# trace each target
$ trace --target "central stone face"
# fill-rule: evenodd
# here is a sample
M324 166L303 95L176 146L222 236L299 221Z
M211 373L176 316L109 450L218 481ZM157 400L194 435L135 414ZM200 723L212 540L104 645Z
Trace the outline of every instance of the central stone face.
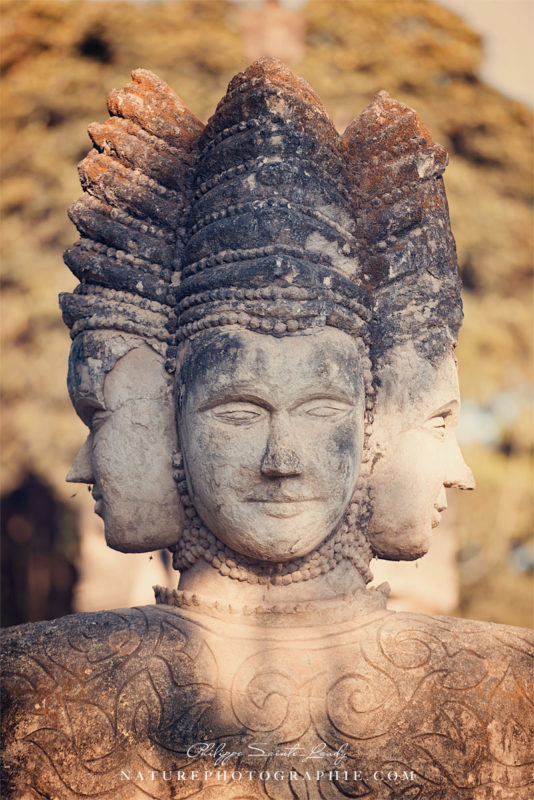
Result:
M179 435L190 496L203 522L221 541L242 555L275 563L310 554L339 524L353 495L360 468L363 440L364 389L357 344L347 333L328 327L307 333L277 338L249 331L207 334L186 344L181 354L180 382L182 387L179 417Z

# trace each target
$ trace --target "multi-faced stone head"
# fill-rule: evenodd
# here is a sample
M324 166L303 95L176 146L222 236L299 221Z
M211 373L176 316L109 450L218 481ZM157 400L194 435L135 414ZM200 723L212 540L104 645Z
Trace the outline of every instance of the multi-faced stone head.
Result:
M355 542L357 508L346 518L356 497L364 444L366 388L370 382L367 334L370 298L358 282L359 266L347 181L338 179L344 171L343 144L323 106L309 87L277 62L265 58L234 79L200 139L195 188L189 216L182 271L176 289L180 458L176 474L185 504L191 502L192 521L175 549L175 565L182 570L202 556L237 579L243 579L243 566L259 580L292 583L330 570L344 557L369 561L366 542ZM358 567L368 576L367 564Z
M63 316L73 339L69 363L68 387L74 407L91 431L70 472L67 480L92 484L96 512L104 519L106 540L111 547L128 552L146 551L168 546L177 540L183 525L183 511L172 480L171 459L177 444L174 407L173 381L164 366L170 338L168 325L171 309L168 303L169 284L183 245L178 222L183 211L187 169L202 125L187 111L177 96L157 77L139 69L132 84L107 98L111 119L103 125L94 124L88 129L95 147L78 167L85 195L73 205L69 212L82 237L65 255L65 261L80 282L73 293L60 295Z
M133 84L109 97L110 123L89 128L96 148L80 166L86 195L70 211L83 239L65 258L83 285L61 302L74 339L69 384L78 413L93 425L90 469L84 450L73 474L92 481L111 545L131 551L172 544L175 567L184 572L202 558L231 579L283 584L310 579L349 561L368 581L371 551L384 558L412 559L427 551L429 534L446 504L444 487L473 485L453 437L459 402L453 348L461 318L457 264L441 176L447 153L432 141L415 113L381 93L340 137L314 91L274 59L261 59L234 79L205 129L158 78L139 70ZM171 454L178 494L173 497L162 466ZM166 347L168 371L175 371L174 398L159 355ZM124 497L132 513L121 519L113 498ZM140 514L140 503L167 511ZM149 501L143 482L159 485ZM169 419L175 408L178 439ZM141 519L143 532L127 533Z

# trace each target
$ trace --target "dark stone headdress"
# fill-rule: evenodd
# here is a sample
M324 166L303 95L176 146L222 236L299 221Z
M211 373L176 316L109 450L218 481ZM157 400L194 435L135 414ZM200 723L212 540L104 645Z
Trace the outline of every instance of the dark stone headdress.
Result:
M163 82L141 69L134 73L134 83L110 96L108 106L114 116L106 125L89 128L96 147L79 167L86 194L70 211L83 238L65 254L65 261L82 282L72 295L61 295L64 318L73 336L86 329L108 327L134 332L166 344L171 370L180 341L193 340L206 331L242 326L272 336L290 335L301 330L330 324L354 336L360 347L367 395L363 475L368 466L374 390L369 355L376 359L393 344L414 339L430 358L455 339L462 317L455 249L441 175L448 161L444 149L433 143L415 112L381 92L340 137L314 90L275 59L263 58L235 77L205 129ZM272 567L274 582L301 580L327 570L343 558L349 558L369 581L370 548L355 524L365 527L366 510L361 499L350 507L346 522L310 556ZM244 579L229 550L202 526L188 497L183 461L177 454L174 472L190 522L174 549L175 567L184 569L202 555L225 574ZM257 567L257 580L270 581L267 568Z
M164 82L145 70L134 71L132 83L108 97L109 122L88 128L95 147L79 166L85 194L69 211L82 237L65 255L65 261L81 282L74 293L60 296L64 317L73 338L85 329L116 328L171 344L170 327L177 342L208 328L239 324L276 336L314 325L331 324L356 334L364 333L372 304L381 335L372 334L373 348L380 350L425 330L455 339L462 319L457 262L442 177L448 158L443 148L433 143L417 114L381 91L340 137L319 99L308 84L275 59L262 58L234 78L206 129Z
M370 318L368 297L359 280L360 268L343 143L320 101L307 84L274 59L261 59L231 81L227 93L201 135L180 281L175 290L177 318L177 343L209 328L237 324L276 336L322 325L332 325L361 337Z
M112 118L104 124L92 123L88 131L95 147L79 165L80 179L85 193L68 211L80 234L80 240L63 254L66 264L81 282L73 292L59 295L64 321L70 328L72 338L87 330L111 329L139 335L149 340L153 347L164 354L171 337L168 330L170 312L169 285L175 270L180 268L185 236L184 217L186 210L191 166L194 161L197 142L203 126L164 82L146 70L136 70L132 75L134 81L121 90L111 92L107 104Z
M343 137L347 152L358 237L362 244L362 258L365 264L365 281L373 294L373 329L370 337L373 361L394 345L412 341L424 357L437 360L456 343L463 316L456 250L442 175L448 163L448 155L442 146L433 142L417 113L382 91L348 127Z

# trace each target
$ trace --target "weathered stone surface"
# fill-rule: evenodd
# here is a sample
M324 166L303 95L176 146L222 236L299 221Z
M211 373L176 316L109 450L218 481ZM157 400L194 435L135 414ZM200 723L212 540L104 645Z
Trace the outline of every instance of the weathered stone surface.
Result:
M531 663L534 641L529 631L450 618L388 612L364 598L345 599L341 607L325 603L289 614L262 610L204 606L191 594L171 593L162 599L179 604L78 615L11 629L4 642L4 688L11 696L4 743L8 772L4 797L108 798L269 798L400 797L528 800L531 795Z
M432 141L415 113L381 93L341 137L312 89L274 59L261 59L234 79L205 130L157 77L137 72L133 85L110 97L111 122L90 132L101 154L88 157L86 196L72 211L83 241L66 259L83 283L61 302L74 339L69 374L70 398L92 433L69 478L92 483L110 546L130 552L169 545L180 576L179 590L155 589L159 606L86 615L15 629L5 634L6 788L12 797L217 798L463 798L529 798L529 737L534 726L531 675L533 640L527 631L480 623L386 611L387 586L368 589L371 557L412 560L424 554L446 503L444 487L473 488L473 477L461 456L454 434L459 404L454 347L462 314L455 252L442 180L447 154ZM124 167L155 196L176 192L184 220L168 230L142 220L142 202L125 211L122 192L108 193L104 155L113 159L112 181ZM168 205L155 215L166 226Z
M371 448L374 463L369 478L371 514L367 531L374 553L379 557L394 560L415 560L428 552L433 529L439 525L442 513L447 509L446 488L475 489L474 475L464 461L454 431L461 408L456 363L451 349L434 363L418 354L414 340L388 350L376 363L376 375L379 383L375 403Z
M67 476L67 481L92 484L96 513L104 519L107 545L115 549L131 553L155 550L175 542L177 529L183 524L183 511L173 483L170 465L176 442L175 413L171 379L164 368L162 356L149 345L150 341L116 331L97 330L84 332L76 337L71 350L68 383L73 404L79 416L89 425L90 431Z
M68 481L92 483L97 511L105 521L107 543L113 548L129 552L149 551L173 544L183 523L183 510L173 484L170 463L176 444L172 382L163 365L171 339L169 331L170 308L169 288L175 265L183 246L183 230L180 225L196 142L203 127L164 82L146 70L135 70L132 84L110 94L107 105L112 118L103 125L92 124L88 130L95 147L80 164L80 176L85 195L70 208L70 215L81 235L80 241L65 253L65 261L81 282L73 293L59 296L63 317L73 336L68 379L69 393L79 416L90 426L90 433L69 474Z

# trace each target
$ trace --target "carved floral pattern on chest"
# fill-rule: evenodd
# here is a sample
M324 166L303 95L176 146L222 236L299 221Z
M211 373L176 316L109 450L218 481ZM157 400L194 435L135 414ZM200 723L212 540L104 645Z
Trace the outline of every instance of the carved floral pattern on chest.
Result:
M211 617L212 610L192 603L188 610L161 606L76 616L34 626L34 651L21 662L18 649L26 631L22 626L6 641L5 688L12 696L17 747L10 749L10 761L23 754L27 767L16 786L23 798L22 787L64 798L147 797L160 798L213 797L292 797L287 780L257 779L259 773L294 772L292 787L306 786L297 797L399 797L400 775L413 773L408 797L477 799L492 796L527 798L531 790L531 733L525 721L532 717L527 664L532 660L534 641L521 631L483 623L374 610L336 623L330 609L320 624L259 626L236 611ZM198 782L177 778L180 770L186 778L196 769ZM321 748L342 758L320 758ZM397 780L372 776L397 773ZM243 778L229 777L237 769Z

